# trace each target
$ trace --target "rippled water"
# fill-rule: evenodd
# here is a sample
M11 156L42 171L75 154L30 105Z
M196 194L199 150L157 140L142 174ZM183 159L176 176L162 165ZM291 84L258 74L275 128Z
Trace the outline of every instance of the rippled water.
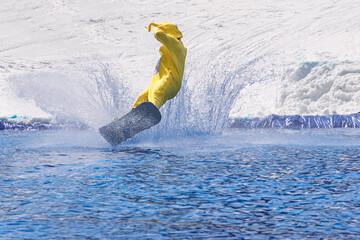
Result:
M0 239L68 238L109 239L125 238L136 239L232 238L237 239L301 238L354 239L360 236L360 131L351 129L333 130L317 130L305 131L255 130L235 132L231 131L215 136L193 136L156 141L134 139L117 148L111 148L94 132L82 131L78 132L56 131L0 132Z

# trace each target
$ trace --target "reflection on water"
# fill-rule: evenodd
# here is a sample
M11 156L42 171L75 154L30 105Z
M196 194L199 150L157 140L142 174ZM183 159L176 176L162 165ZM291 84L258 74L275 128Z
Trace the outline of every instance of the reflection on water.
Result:
M94 132L4 132L0 137L0 233L3 238L86 238L95 239L118 238L179 238L237 238L262 239L271 237L280 238L357 238L360 233L359 221L360 211L360 161L359 132L343 130L333 131L286 132L282 131L249 131L225 134L221 136L200 136L169 140L165 142L141 142L136 140L114 149L107 146Z

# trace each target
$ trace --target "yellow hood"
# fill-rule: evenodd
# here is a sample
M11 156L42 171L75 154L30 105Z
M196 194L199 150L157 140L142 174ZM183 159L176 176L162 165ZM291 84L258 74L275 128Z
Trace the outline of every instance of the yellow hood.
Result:
M168 22L164 22L159 24L154 23L150 23L149 26L144 26L148 29L149 33L151 30L151 26L157 27L164 31L167 34L176 39L180 39L183 37L182 33L178 30L177 25Z

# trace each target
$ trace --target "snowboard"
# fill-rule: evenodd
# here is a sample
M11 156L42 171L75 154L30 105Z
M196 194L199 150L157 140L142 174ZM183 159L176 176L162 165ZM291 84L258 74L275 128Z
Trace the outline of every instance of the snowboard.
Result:
M104 126L99 128L99 132L105 139L108 142L114 147L127 139L134 137L138 133L151 127L157 124L161 121L161 115L159 111L155 105L150 102L144 102L138 106L122 117L117 119L110 123Z

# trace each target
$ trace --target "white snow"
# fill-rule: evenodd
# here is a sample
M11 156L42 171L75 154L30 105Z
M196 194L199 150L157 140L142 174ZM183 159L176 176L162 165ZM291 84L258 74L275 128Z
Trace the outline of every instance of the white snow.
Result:
M260 0L255 2L250 0L239 1L217 0L160 1L60 0L49 1L27 0L8 0L0 4L0 116L29 115L36 117L48 117L63 113L71 117L78 118L94 126L98 126L118 114L129 110L138 93L147 87L159 56L158 52L159 44L144 27L151 22L169 21L177 24L184 35L183 41L188 50L183 89L176 98L163 109L164 113L182 105L189 106L181 118L184 125L221 125L221 119L239 117L259 117L271 114L312 114L353 113L359 111L360 96L358 84L360 73L360 0L330 1L326 0L302 1ZM97 80L116 79L120 91L120 102L114 101L113 82L100 86L104 94L99 94ZM320 63L307 69L308 65L302 63L316 61ZM45 80L52 77L51 85Z
M283 74L282 78L274 79L269 79L246 86L240 93L230 113L230 118L236 118L247 117L249 118L262 117L272 114L285 115L299 114L300 115L317 115L348 114L360 112L360 62L309 62L299 64L287 69Z

